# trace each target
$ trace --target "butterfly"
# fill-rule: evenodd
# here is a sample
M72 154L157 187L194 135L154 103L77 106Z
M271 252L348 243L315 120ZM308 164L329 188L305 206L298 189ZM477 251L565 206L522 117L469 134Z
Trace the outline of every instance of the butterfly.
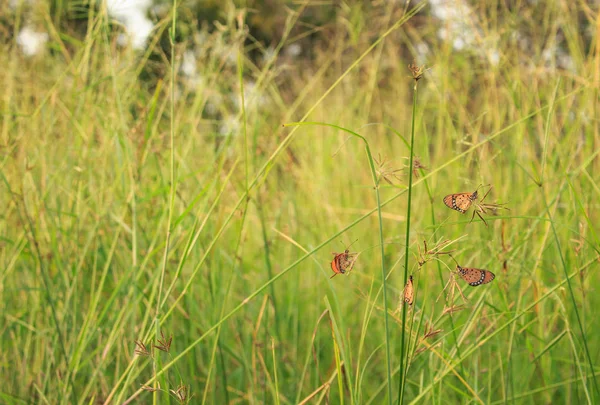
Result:
M464 214L471 206L473 202L478 198L478 190L472 193L460 193L452 194L445 196L443 200L444 204L450 208L460 212Z
M356 260L357 253L350 253L348 248L342 253L333 253L335 256L331 263L331 267L334 273L330 278L332 278L339 274L343 274L351 270Z
M457 270L460 277L472 286L478 286L483 284L487 284L495 279L495 274L487 270L480 269L474 268L463 268L457 264Z
M412 275L411 275L404 289L404 301L409 304L407 305L411 305L413 304L414 294L413 283L413 279Z

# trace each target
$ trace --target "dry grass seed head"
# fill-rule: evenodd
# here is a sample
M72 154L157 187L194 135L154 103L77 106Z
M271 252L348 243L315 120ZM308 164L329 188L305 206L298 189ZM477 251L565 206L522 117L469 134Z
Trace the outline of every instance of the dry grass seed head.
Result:
M418 179L420 177L419 173L419 169L424 170L424 171L429 169L423 165L418 157L415 157L413 160L413 166L412 168L414 177Z
M134 351L135 354L141 356L147 356L151 357L151 352L144 343L143 343L139 340L135 340L134 342L136 346L136 348Z
M414 62L408 65L408 67L411 73L414 80L416 81L420 80L427 69L425 69L425 65L424 65L420 67L416 65L416 61L412 61Z
M142 384L141 389L145 391L152 392L162 391L162 390L159 383L157 383L157 387L152 387L147 385L143 385Z
M395 185L394 180L399 181L401 180L400 176L398 173L402 171L402 169L397 169L391 166L391 162L388 161L386 157L382 158L379 154L378 158L374 159L377 165L376 170L378 177L379 181L383 179L390 185Z
M505 203L484 203L485 199L493 187L491 186L480 201L474 200L473 203L474 209L470 223L473 221L475 214L483 221L487 228L487 221L483 218L482 214L496 216L499 209L504 209L509 210L509 208L505 207Z
M442 329L438 329L434 330L432 324L429 324L427 329L424 335L423 334L423 339L427 339L431 338L435 336L443 331Z
M457 250L443 251L441 250L451 244L459 240L460 238L453 240L449 240L439 241L435 244L433 248L429 249L425 240L423 242L424 248L422 253L419 244L418 247L419 255L418 264L420 268L426 263L433 260L437 259L441 255L449 255Z
M455 294L457 290L465 303L468 301L464 295L461 288L456 279L457 275L457 272L453 272L452 276L449 279L446 285L436 300L437 303L440 297L444 294L448 288L450 288L449 292L446 297L446 302L450 302L453 307Z
M171 389L170 392L177 400L180 404L188 404L193 395L189 395L188 391L190 391L188 387L182 384L175 390Z
M450 314L456 312L458 312L464 309L465 309L465 305L453 305L455 306L448 307L444 307L442 314L443 315Z
M579 225L579 238L573 238L569 240L574 243L574 245L573 249L576 256L580 256L579 255L584 245L585 229L584 224L580 222Z
M170 350L171 345L173 336L171 336L167 339L164 335L162 331L160 331L162 340L161 338L157 339L159 345L154 345L154 347L160 350L168 353Z
M413 157L413 165L411 169L408 165L404 165L403 168L406 169L412 170L413 172L414 177L418 179L420 177L419 170L420 169L424 170L428 170L428 168L422 164L419 157ZM402 159L410 160L410 157L402 157Z
M441 343L442 342L438 342L434 344L429 346L425 346L420 348L416 350L414 355L416 356L421 353L430 349L432 349L440 345Z

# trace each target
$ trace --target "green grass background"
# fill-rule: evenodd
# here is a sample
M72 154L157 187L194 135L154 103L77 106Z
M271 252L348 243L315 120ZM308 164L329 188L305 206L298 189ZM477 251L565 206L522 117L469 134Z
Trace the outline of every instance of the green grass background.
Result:
M414 7L391 2L367 9L359 2L344 3L328 23L312 27L306 14L323 5L298 3L291 7L271 50L252 38L243 23L254 16L252 9L229 4L219 28L179 41L178 22L186 17L184 8L161 19L145 53L120 47L103 9L90 12L81 39L59 29L49 7L40 7L33 16L51 37L45 54L23 58L14 38L3 41L0 56L0 168L2 179L0 233L0 402L5 404L184 403L182 385L190 403L322 403L371 404L402 403L597 403L600 348L598 305L600 161L599 98L600 77L599 6L583 2L475 4L470 21L477 49L459 52L436 34L440 25L424 2ZM468 303L445 287L455 265L446 255L418 267L418 246L461 238L449 247L461 265L488 269L497 275L493 283L472 289L459 279ZM480 183L494 185L486 201L507 203L510 210L486 218L490 226L444 207L441 199L448 193L474 191ZM330 279L332 253L357 240L350 250L361 252L352 273ZM391 185L374 172L366 144L373 158L386 159L392 169L403 169ZM152 356L135 355L136 340L151 348L162 334L173 339L168 353L153 349ZM429 67L417 88L407 67L424 43L429 50L416 61ZM195 46L198 80L179 71L187 47ZM416 300L411 309L399 306L407 273L414 276ZM573 61L567 70L543 52L557 46ZM4 15L16 29L24 24L25 9ZM415 155L426 168L410 179L409 158ZM305 54L295 59L284 51L292 43L302 43ZM166 53L158 50L158 38L174 41ZM407 247L408 186L413 182ZM325 40L302 42L304 37L323 31ZM513 34L517 29L529 38L526 48ZM465 305L460 312L444 313L451 305ZM499 51L499 63L490 63L491 50ZM249 55L258 51L272 56L260 60Z

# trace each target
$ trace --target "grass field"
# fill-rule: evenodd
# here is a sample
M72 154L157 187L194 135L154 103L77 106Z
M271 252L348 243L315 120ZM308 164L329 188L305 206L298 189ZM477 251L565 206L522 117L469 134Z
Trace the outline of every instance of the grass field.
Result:
M565 404L600 403L600 320L597 316L600 256L600 12L597 2L516 2L508 9L503 2L474 3L458 33L433 15L430 3L383 2L366 10L358 1L337 5L338 16L322 26L309 25L311 13L327 4L298 2L289 9L278 39L270 48L252 39L244 24L258 14L250 9L227 7L218 29L189 33L184 7L159 19L145 52L121 47L104 9L90 11L80 38L61 30L49 7L2 9L0 19L16 30L32 18L49 33L44 54L23 57L14 37L1 40L0 151L0 302L0 403L5 404L238 404L339 404L458 403ZM495 272L493 282L472 288L457 274L454 259L462 266ZM443 205L444 195L479 190L479 197L464 215ZM348 251L357 253L352 270L332 278L331 261L351 244ZM413 276L414 304L404 304L405 283ZM159 38L178 43L159 52ZM300 57L288 51L293 44L303 44ZM471 213L479 208L486 223Z

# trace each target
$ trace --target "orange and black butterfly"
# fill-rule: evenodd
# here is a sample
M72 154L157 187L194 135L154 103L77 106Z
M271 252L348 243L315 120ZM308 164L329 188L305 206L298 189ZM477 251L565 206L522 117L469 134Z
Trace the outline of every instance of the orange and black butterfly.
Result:
M480 269L474 268L464 268L457 264L457 270L460 277L472 286L477 286L489 283L495 279L495 274L487 270Z
M443 200L444 204L450 208L460 212L464 214L471 206L473 202L478 198L478 190L472 193L460 193L452 194L445 196Z
M414 298L413 279L412 275L411 275L404 289L404 301L409 304L407 305L412 305L413 303Z
M331 263L331 267L334 273L330 278L332 278L339 274L344 274L352 269L356 260L358 253L350 253L349 248L348 248L342 253L333 253L334 257Z

